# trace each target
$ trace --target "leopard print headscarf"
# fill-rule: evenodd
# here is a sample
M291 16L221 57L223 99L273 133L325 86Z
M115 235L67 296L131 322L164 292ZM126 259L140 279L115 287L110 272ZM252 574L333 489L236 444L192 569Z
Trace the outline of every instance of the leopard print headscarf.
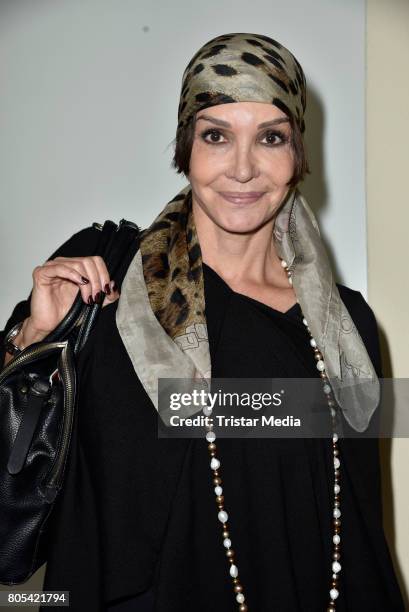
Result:
M195 113L210 106L226 103L250 101L272 103L289 116L293 115L303 133L306 128L303 117L306 106L306 80L301 66L293 54L276 40L263 35L244 33L236 33L215 37L208 42L192 57L183 74L178 116L178 130L189 122Z
M123 283L117 313L117 326L135 369L154 405L158 409L158 378L211 378L211 365L205 313L204 285L201 252L192 210L192 192L189 184L168 203L148 228L142 232L140 248L130 266ZM315 216L298 189L292 189L276 218L272 239L279 257L286 261L292 271L293 287L302 310L323 357L334 395L348 423L357 431L365 431L380 399L380 384L364 344L339 294ZM288 114L292 114L304 131L305 77L300 65L293 55L278 42L261 35L239 33L219 36L206 43L192 58L184 73L179 111L178 130L200 109L217 104L244 101L259 101L273 103Z

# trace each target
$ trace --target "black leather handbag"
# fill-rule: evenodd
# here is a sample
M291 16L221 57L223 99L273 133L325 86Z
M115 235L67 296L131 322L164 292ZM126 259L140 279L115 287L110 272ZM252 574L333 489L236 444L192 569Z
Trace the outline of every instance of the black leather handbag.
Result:
M0 373L0 584L11 585L23 583L46 561L47 539L47 529L56 498L63 485L65 467L69 451L76 400L77 379L76 372L76 356L84 345L97 319L102 304L86 305L79 291L70 310L57 327L42 341L31 344L10 360ZM111 278L115 278L115 273L135 240L139 240L140 227L123 219L118 225L108 220L102 225L94 224L101 232L97 254L103 257Z

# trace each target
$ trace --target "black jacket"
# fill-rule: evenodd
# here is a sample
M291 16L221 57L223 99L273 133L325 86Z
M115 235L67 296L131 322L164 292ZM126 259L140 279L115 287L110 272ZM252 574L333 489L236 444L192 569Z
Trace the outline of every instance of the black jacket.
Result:
M78 360L79 398L64 488L56 504L50 527L50 542L44 589L71 591L71 611L100 612L121 598L134 597L152 587L156 589L157 612L199 612L236 610L226 570L209 477L207 453L202 440L157 440L156 412L133 369L115 325L116 302L101 310L100 318ZM287 441L285 447L258 440L221 441L229 499L240 570L249 577L245 589L254 610L265 612L272 606L281 612L324 610L328 600L330 540L331 459L327 440ZM342 439L343 500L345 505L343 523L345 568L341 573L341 595L336 612L357 612L367 608L374 612L403 612L404 608L383 531L378 439ZM225 360L251 375L272 375L265 366L278 354L287 368L294 351L307 361L310 354L301 339L302 323L289 320L232 292L221 279L207 271L205 281L209 307L207 312L212 363L220 373L226 373L223 355L233 349L237 358ZM339 292L363 340L379 377L382 376L377 325L372 311L359 292L338 284ZM232 347L228 326L219 319L222 307L231 308L232 316L243 317L247 330L243 343L260 324L273 334L269 343L263 330L263 350L276 350L282 340L280 352L265 353L260 363L254 363L249 344ZM88 227L74 235L49 258L91 255L95 253L100 232ZM29 299L16 305L3 333L29 314ZM273 590L261 576L274 557ZM130 252L115 280L119 288L134 253ZM278 334L288 326L288 342Z

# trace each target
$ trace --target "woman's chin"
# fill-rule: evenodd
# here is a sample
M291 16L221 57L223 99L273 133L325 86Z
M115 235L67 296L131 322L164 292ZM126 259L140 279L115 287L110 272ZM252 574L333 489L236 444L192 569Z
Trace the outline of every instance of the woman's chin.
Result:
M221 228L227 232L232 233L239 233L244 234L251 233L256 231L265 223L265 219L222 219L218 224Z

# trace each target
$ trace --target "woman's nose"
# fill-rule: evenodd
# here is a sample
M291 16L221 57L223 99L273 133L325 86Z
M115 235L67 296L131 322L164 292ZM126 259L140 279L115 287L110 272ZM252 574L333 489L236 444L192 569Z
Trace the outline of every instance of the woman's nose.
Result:
M232 161L232 165L229 172L229 178L233 178L241 182L247 182L256 176L258 171L256 161L253 156L251 150L248 148L242 148L235 151Z

